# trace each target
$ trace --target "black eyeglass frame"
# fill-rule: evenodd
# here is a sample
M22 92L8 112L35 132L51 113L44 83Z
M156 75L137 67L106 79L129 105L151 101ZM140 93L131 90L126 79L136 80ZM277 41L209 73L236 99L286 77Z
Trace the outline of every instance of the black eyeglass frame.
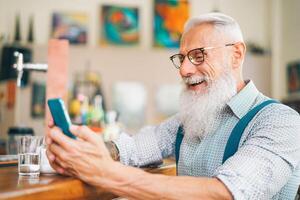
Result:
M202 64L204 61L204 55L205 50L207 50L219 48L231 46L235 45L235 43L230 43L228 44L223 45L225 46L209 47L205 47L197 48L187 51L189 52L185 55L178 53L179 54L175 54L169 57L175 67L175 68L180 69L181 66L186 56L187 56L189 60L192 64L196 66ZM188 55L192 53L190 52L194 52L195 51L200 51L202 54L202 60L198 62L196 62L192 59L194 58ZM176 57L179 57L180 62L180 66L176 65L173 59ZM181 55L181 59L180 57Z

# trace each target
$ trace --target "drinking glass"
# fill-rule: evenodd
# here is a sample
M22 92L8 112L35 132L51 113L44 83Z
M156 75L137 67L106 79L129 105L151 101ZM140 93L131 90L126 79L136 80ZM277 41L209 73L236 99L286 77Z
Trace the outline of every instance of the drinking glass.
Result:
M19 175L24 176L39 176L40 172L40 150L42 146L43 142L43 137L41 136L20 136L17 138L18 156L18 169Z

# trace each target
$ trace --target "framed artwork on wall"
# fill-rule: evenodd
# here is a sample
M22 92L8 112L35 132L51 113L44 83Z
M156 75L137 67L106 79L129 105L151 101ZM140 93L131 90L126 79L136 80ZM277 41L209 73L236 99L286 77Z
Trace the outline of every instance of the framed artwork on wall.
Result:
M130 7L111 5L103 5L101 8L101 12L100 21L102 22L100 38L100 44L123 45L135 45L139 43L140 36L139 35L139 11L137 7Z
M186 0L154 0L154 28L153 26L154 45L155 47L172 48L178 48L180 39L183 29L185 21L189 18L189 2Z
M85 13L77 12L54 12L52 16L52 30L51 37L58 39L67 39L70 43L71 44L86 44L87 42L87 31L88 17Z
M288 92L289 94L296 93L300 93L300 61L296 62L293 62L288 64L287 68L287 72L288 88Z

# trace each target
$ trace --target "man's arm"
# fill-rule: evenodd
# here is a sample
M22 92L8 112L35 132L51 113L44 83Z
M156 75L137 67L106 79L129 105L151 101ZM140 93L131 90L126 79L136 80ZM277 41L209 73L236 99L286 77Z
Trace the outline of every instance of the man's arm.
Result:
M231 192L235 199L270 199L280 191L290 179L292 175L296 170L300 160L300 118L297 112L281 104L272 104L266 108L256 116L254 123L248 127L249 133L235 154L231 157L221 166L217 169L214 175L226 185ZM294 194L290 194L291 196L296 195L296 188Z
M231 194L222 182L216 178L189 177L185 176L168 176L148 173L136 168L125 166L119 163L115 163L111 169L110 175L104 176L108 179L101 177L95 177L96 181L95 182L97 186L100 186L118 195L119 196L136 199L203 199L207 200L212 199L232 199Z
M126 133L122 133L119 138L114 142L119 151L120 155L120 162L126 165L137 166L143 166L154 163L157 163L166 157L173 155L174 151L176 135L180 123L176 115L163 122L157 126L147 126L141 129L136 135L130 136Z
M70 138L65 135L57 127L53 127L49 136L47 153L50 163L59 173L69 175L75 176L91 185L103 188L120 196L136 199L232 199L230 193L222 183L222 182L215 178L185 177L174 177L163 175L157 175L148 173L140 169L123 165L119 162L113 161L100 136L94 133L88 128L84 127L72 127L70 131L80 139L76 140Z

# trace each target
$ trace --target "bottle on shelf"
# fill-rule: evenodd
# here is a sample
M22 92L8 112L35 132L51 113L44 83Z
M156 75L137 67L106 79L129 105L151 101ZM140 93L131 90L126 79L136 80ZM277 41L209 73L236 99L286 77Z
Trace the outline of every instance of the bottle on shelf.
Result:
M108 111L106 115L107 120L107 124L105 128L103 136L105 142L106 141L112 141L118 139L119 136L121 132L121 127L119 123L117 121L117 112L115 111Z

